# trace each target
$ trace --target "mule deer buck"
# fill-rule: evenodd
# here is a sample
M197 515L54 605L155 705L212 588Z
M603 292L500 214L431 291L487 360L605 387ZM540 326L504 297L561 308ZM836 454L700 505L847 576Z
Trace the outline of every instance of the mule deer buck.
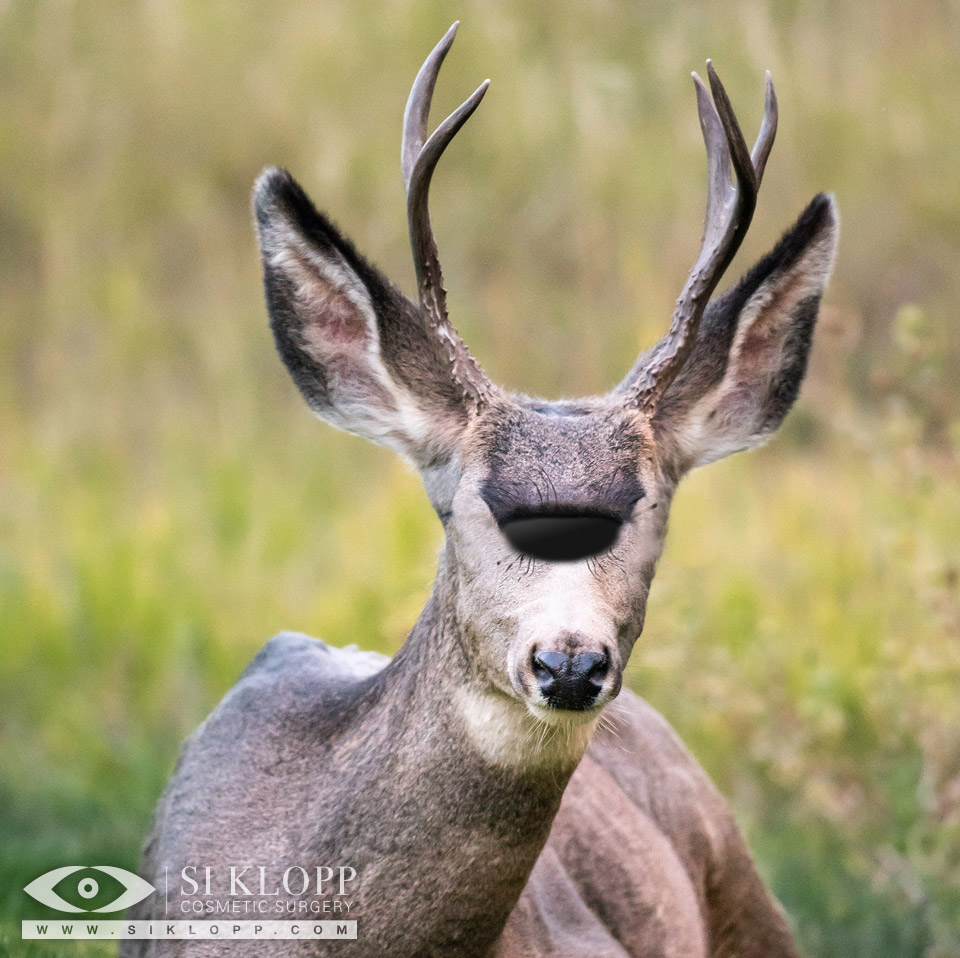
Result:
M806 368L819 302L834 260L838 226L833 199L819 194L771 252L721 297L710 298L747 232L777 125L777 102L768 74L759 138L749 150L724 88L708 61L709 89L695 74L697 105L709 163L703 244L664 336L605 397L547 402L507 392L490 382L451 325L426 200L436 161L484 96L486 82L428 137L428 113L438 70L454 39L455 24L425 61L412 87L403 122L402 165L420 304L410 302L316 209L289 173L271 168L260 176L254 198L269 316L280 355L313 412L329 423L392 448L416 466L446 534L432 595L402 648L392 659L287 633L272 638L188 743L160 803L141 872L156 884L186 864L355 869L349 895L356 941L126 942L124 953L523 956L794 956L795 949L781 909L764 888L727 805L663 718L621 684L625 664L641 629L674 490L688 470L762 443L777 429L794 401ZM172 887L167 908L147 902L133 917L179 918L187 889ZM331 900L311 887L302 901Z

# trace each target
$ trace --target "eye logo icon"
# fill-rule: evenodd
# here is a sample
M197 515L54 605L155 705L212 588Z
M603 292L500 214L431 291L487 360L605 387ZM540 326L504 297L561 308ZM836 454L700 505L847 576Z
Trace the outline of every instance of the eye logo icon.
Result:
M136 874L115 866L94 866L72 865L54 869L38 877L24 888L25 892L39 902L59 911L75 913L94 912L114 912L123 910L143 900L155 891L155 887ZM55 888L73 873L90 871L101 872L123 886L124 890L115 900L95 909L85 909L64 900ZM90 900L96 898L100 892L100 886L96 879L88 875L77 881L75 892L82 899Z

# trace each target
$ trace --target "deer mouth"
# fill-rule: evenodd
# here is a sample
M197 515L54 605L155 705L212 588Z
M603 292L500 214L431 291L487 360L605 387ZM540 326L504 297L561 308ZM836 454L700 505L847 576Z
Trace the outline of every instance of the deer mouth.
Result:
M565 709L528 700L526 704L529 713L539 723L545 726L561 728L575 728L588 725L596 721L605 706L605 702L592 705L586 708L577 710Z

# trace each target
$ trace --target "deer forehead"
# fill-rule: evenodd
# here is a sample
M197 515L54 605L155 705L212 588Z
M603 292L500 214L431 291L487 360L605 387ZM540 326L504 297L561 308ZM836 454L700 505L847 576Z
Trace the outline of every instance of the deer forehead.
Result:
M465 465L477 472L477 491L499 522L512 515L543 510L598 512L626 520L637 501L646 494L653 477L654 447L646 422L638 415L587 400L582 403L522 401L493 409L482 418L472 436L465 457Z

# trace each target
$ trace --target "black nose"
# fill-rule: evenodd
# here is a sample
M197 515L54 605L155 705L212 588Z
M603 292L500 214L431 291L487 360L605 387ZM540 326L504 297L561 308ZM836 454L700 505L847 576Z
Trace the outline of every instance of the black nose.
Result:
M605 653L583 652L572 655L563 652L546 650L533 652L532 668L542 693L551 706L559 709L582 710L589 708L601 690L608 670L609 656Z

